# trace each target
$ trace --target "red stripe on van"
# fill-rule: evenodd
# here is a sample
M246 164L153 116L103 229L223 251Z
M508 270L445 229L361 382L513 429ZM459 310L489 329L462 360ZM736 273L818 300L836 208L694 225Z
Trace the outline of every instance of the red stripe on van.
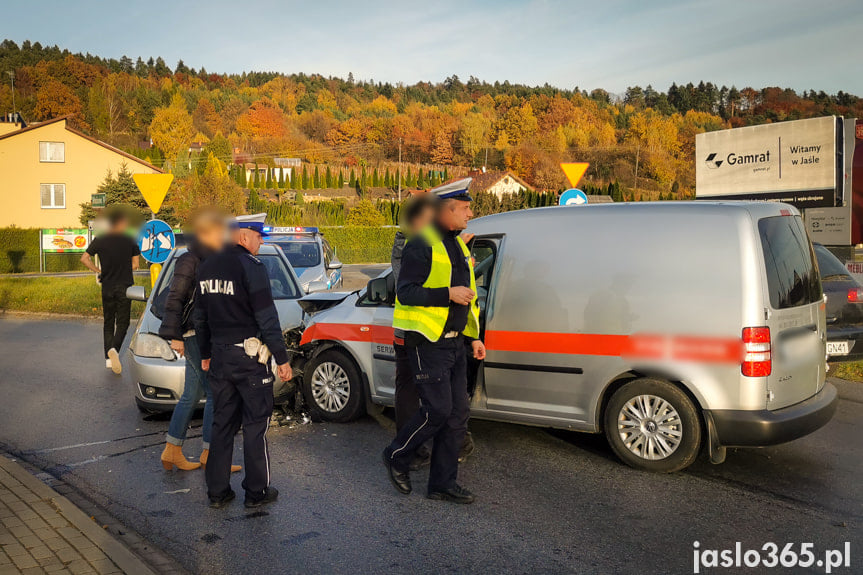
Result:
M488 330L485 335L485 345L489 351L500 351L578 355L611 356L724 363L740 363L742 356L742 339L695 336L676 336L643 334L629 335L584 334ZM394 341L394 330L389 326L355 324L315 323L303 332L300 344L304 345L313 341L329 340L376 343L392 345Z
M695 361L725 363L740 363L742 356L742 339L695 336L675 336L642 334L634 335L582 334L506 331L487 331L484 342L489 351L502 351L605 356L623 356L632 358L669 359L684 361Z
M621 355L627 345L628 336L622 335L609 335L533 332L507 331L490 331L485 333L485 344L488 350L542 353L617 356Z

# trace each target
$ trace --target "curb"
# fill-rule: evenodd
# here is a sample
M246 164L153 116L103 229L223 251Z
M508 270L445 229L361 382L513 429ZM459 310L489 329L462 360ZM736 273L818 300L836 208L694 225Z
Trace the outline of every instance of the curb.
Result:
M89 517L65 497L56 492L27 471L20 464L0 454L0 466L13 477L44 500L51 501L65 519L94 543L125 573L129 575L157 575L140 558L118 541L104 529L100 527Z

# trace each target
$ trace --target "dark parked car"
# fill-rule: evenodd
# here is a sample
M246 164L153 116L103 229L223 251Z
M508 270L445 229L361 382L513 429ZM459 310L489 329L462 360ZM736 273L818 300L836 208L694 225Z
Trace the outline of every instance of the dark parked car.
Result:
M844 264L822 245L814 244L815 251L821 276L823 290L827 297L826 310L827 332L827 352L830 361L854 361L863 359L863 286L851 276Z

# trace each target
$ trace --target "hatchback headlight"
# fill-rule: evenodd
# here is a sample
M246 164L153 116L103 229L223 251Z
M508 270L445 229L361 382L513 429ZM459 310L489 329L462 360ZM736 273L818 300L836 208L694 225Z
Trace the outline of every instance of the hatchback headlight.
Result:
M161 358L168 361L172 361L176 360L176 356L167 341L157 335L148 333L139 333L130 345L131 350L136 356L152 358Z

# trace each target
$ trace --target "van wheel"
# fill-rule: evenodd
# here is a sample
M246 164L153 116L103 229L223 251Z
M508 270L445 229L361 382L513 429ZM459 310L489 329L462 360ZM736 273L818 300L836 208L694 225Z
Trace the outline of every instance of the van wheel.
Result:
M701 441L701 426L697 409L688 396L681 390L668 382L656 379L642 378L627 383L613 394L605 410L604 419L605 434L612 448L619 458L632 467L648 471L668 473L681 470L693 463L699 452Z
M342 352L335 350L328 350L313 358L304 370L302 389L306 403L310 406L313 417L332 422L347 422L355 419L364 414L363 386L361 377L353 361Z

